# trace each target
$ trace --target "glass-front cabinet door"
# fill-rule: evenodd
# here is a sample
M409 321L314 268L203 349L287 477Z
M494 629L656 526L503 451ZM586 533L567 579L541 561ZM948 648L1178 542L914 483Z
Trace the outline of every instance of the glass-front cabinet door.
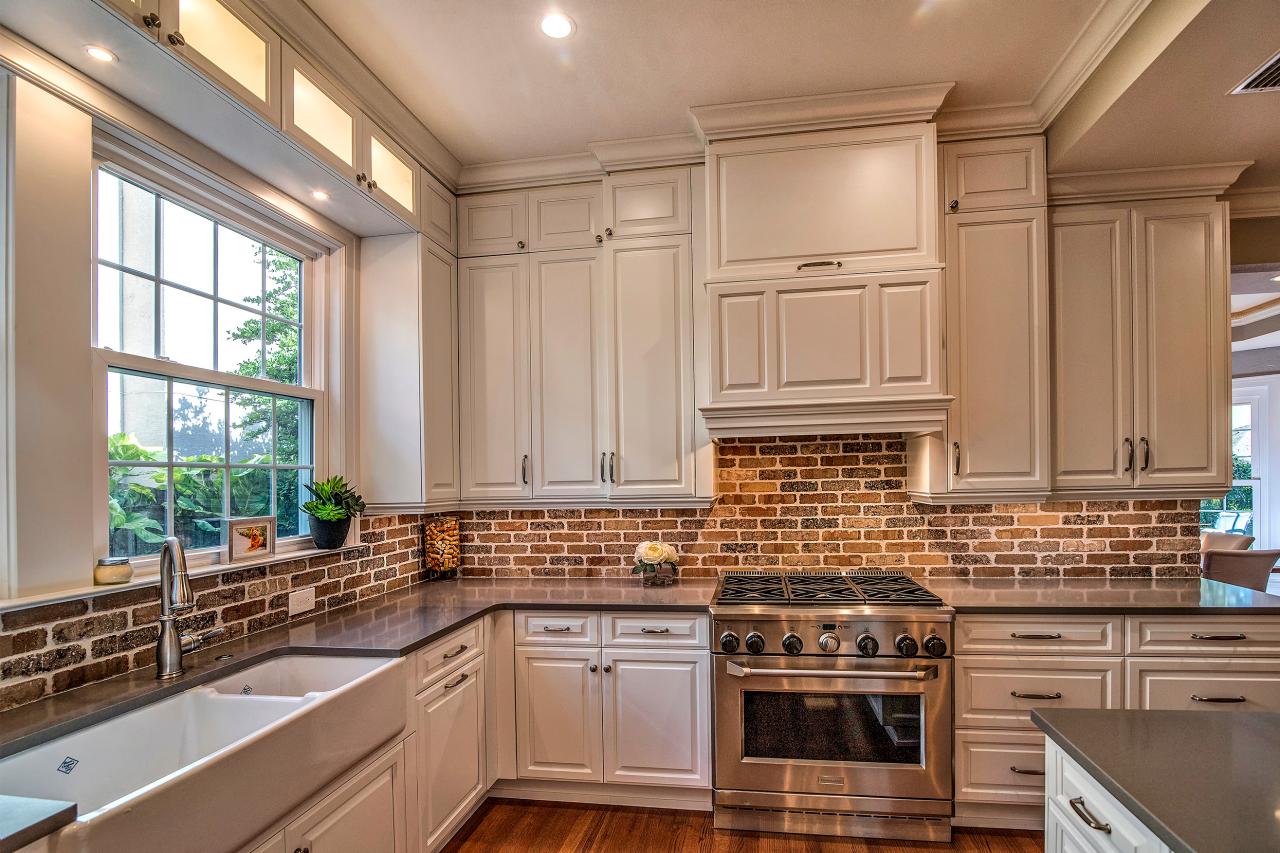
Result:
M101 0L104 4L118 11L124 16L135 26L149 34L154 38L159 38L165 21L160 16L161 0Z
M362 186L368 177L362 147L364 117L352 101L286 44L283 53L283 128L285 133L349 181Z
M364 139L365 161L368 167L368 180L365 188L386 207L412 225L418 228L417 165L408 154L393 141L371 121L366 120Z
M170 48L277 127L281 121L281 96L280 75L282 42L279 36L239 0L161 0L161 44Z

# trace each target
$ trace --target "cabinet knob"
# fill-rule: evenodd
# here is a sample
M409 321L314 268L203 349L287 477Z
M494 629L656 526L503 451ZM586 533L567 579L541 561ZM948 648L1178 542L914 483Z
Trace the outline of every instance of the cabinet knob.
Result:
M611 665L605 665L602 670L606 673L611 673L612 669Z
M949 202L948 207L950 211L954 212L958 210L959 204L958 200L953 199Z
M598 246L603 243L603 235L597 234L594 239Z
M605 232L604 231L606 237L612 238L613 235L613 231L611 227L606 227Z
M151 12L144 15L141 20L148 29L155 29L160 27L162 22L159 16L155 12Z
M517 242L517 248L519 249L523 249L527 246L526 245L525 241L521 240Z
M186 44L185 39L180 32L175 30L175 31L167 35L167 39L172 46L182 46Z
M594 673L598 671L598 666L592 663L589 667L589 672Z
M370 179L367 184L368 190L371 192L377 189L377 184L376 180Z
M358 184L363 184L367 179L367 175L363 172L359 172L355 177Z

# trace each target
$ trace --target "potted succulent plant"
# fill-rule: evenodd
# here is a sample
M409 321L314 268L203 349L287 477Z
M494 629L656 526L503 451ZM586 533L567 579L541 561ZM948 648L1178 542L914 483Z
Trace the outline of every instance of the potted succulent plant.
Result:
M342 476L335 476L325 480L305 485L314 498L302 504L302 510L311 516L310 529L316 547L323 549L334 549L342 546L348 535L352 519L362 513L366 506L364 500Z
M645 541L638 545L635 552L636 564L631 573L642 575L642 581L645 586L666 586L674 582L676 576L678 555L676 549L671 545L659 542Z

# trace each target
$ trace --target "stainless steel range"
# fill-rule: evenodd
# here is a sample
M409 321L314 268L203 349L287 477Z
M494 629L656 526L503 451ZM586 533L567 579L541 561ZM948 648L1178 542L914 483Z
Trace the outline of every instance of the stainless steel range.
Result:
M807 572L724 572L711 610L715 713L714 824L717 828L945 841L951 838L952 790L952 728L951 657L953 610L903 573L883 571Z

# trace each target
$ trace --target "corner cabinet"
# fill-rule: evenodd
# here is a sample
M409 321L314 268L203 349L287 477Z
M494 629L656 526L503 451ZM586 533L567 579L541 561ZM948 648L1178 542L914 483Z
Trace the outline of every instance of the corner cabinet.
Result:
M1054 275L1055 489L1114 493L1118 490L1182 497L1216 496L1229 486L1229 339L1225 209L1220 202L1205 200L1059 208L1053 212Z
M938 266L936 205L937 181L936 128L930 123L910 123L890 126L791 134L711 143L706 151L709 225L707 274L710 281L793 276L798 274L916 269Z

